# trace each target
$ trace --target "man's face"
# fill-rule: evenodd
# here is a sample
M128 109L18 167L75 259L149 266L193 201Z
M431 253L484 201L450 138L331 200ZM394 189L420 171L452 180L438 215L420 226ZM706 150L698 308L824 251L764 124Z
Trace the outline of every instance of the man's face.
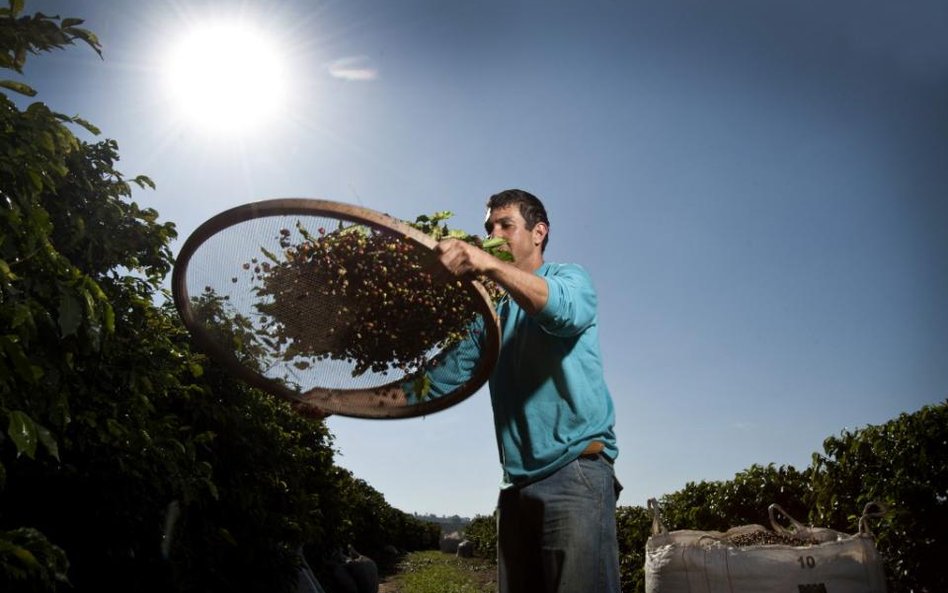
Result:
M490 237L504 238L508 243L503 248L511 252L514 258L514 264L519 267L535 263L535 259L542 260L541 247L542 241L546 231L543 223L536 224L533 229L526 229L526 223L517 204L491 209L484 225Z

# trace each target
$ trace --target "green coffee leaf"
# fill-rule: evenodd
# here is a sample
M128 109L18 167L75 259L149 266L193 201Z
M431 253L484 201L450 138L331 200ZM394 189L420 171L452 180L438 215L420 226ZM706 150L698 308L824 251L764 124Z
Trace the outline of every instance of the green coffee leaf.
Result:
M83 306L81 302L70 293L63 293L60 298L59 317L59 325L62 337L64 337L76 334L81 324L83 316L82 311Z
M499 237L494 237L486 239L482 242L482 247L486 250L494 249L507 243L506 239Z
M92 134L96 136L100 135L101 133L100 129L92 124L86 120L78 116L75 116L68 118L68 121L78 124ZM139 183L141 177L145 176L140 176L134 180Z
M431 379L427 373L424 373L416 378L413 382L413 389L419 400L423 400L427 398L431 389Z
M7 433L17 448L17 456L25 454L29 459L34 459L38 441L38 433L36 424L30 416L24 412L19 410L13 410L9 416L9 423Z
M62 461L60 459L57 441L50 431L42 425L36 424L36 429L39 442L44 446L49 454L58 461Z
M153 190L156 189L156 185L152 179L145 175L138 175L132 180L136 183L141 187L147 186Z
M32 97L36 95L37 93L32 87L20 82L9 80L0 80L0 87L6 88L23 95Z
M262 247L261 246L261 250L265 257L266 257L276 264L281 264L280 260L276 257L276 255L266 249Z

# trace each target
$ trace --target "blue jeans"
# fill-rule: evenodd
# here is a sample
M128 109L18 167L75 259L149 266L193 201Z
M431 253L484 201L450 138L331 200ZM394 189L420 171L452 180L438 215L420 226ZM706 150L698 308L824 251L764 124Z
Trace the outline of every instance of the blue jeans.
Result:
M620 593L619 565L615 515L616 500L621 487L615 478L613 465L599 454L594 458L582 457L571 462L550 476L522 487L509 488L501 491L498 504L498 577L500 593Z

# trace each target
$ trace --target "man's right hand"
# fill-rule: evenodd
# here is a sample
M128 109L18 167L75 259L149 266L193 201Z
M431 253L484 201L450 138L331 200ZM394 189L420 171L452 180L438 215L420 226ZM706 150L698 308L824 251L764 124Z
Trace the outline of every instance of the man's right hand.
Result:
M449 238L439 242L435 248L435 252L441 265L451 274L458 277L473 274L487 274L501 262L497 258L478 247L460 240Z

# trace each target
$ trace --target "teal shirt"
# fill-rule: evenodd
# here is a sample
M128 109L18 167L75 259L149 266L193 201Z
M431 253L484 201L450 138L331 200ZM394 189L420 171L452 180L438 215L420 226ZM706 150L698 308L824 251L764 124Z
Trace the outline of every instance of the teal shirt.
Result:
M535 273L547 281L549 297L544 308L534 316L528 316L515 301L506 297L497 307L501 322L502 342L498 360L489 382L500 459L504 470L503 487L528 483L546 477L578 457L591 441L598 440L605 445L604 454L614 461L618 454L614 429L614 405L604 379L598 332L597 296L588 273L578 264L543 263Z
M502 488L525 484L548 476L578 457L592 440L605 444L604 454L614 461L618 454L614 430L614 406L604 380L598 333L597 298L591 279L581 265L544 263L535 273L547 281L549 297L544 308L533 317L528 316L515 301L505 296L497 306L501 327L501 345L497 363L489 380L499 454L504 473ZM445 352L428 372L430 387L429 397L441 397L459 387L473 372L482 349L483 319L477 318L468 338ZM405 389L410 401L416 400L407 383Z

